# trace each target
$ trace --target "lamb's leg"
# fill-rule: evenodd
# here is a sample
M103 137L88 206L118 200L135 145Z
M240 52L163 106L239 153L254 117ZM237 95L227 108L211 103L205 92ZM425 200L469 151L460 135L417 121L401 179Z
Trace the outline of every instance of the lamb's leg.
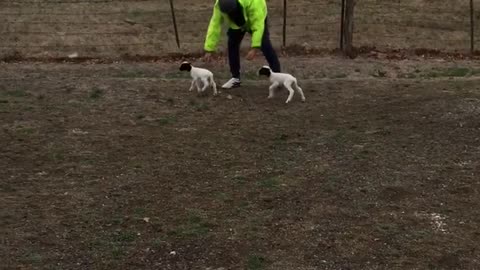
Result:
M294 85L296 89L301 96L302 103L303 101L304 103L306 99L304 94L302 88L300 88L297 81L295 81Z
M189 91L192 91L194 88L195 80L192 80L191 85L189 89Z
M213 77L214 76L210 77L210 79L213 90L215 96L218 94L216 84L213 78Z
M294 94L294 91L291 86L292 83L289 83L285 84L285 86L289 92L289 95L286 101L287 105L292 99Z
M279 84L278 82L274 82L274 84L273 82L271 86L270 84L269 90L269 94L268 99L270 99L274 97L274 92L276 88L277 88Z
M197 79L195 82L198 94L199 93L201 92L200 80Z
M203 86L201 90L201 92L204 92L209 85L208 79L204 78L206 79L202 79Z

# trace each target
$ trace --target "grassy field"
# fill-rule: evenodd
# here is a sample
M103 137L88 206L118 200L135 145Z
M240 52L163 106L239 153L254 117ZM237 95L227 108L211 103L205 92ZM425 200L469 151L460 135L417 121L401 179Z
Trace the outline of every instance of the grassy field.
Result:
M274 100L266 100L268 83L257 79L251 64L246 69L244 87L222 93L216 97L188 92L189 83L185 74L176 72L176 66L163 63L133 63L94 65L20 63L0 65L0 217L1 231L0 260L4 269L364 269L480 269L479 236L480 216L479 178L480 168L480 66L472 62L423 61L413 60L397 62L364 60L283 58L282 62L287 70L298 76L308 100L302 104L296 95L293 103L285 106L286 92L280 90ZM229 78L219 65L211 65L220 83Z
M46 1L30 0L0 1L0 31L2 35L0 42L0 57L24 56L47 57L63 57L75 53L81 56L118 58L124 55L163 55L174 52L197 52L202 50L204 38L211 12L211 1L197 0L174 0L181 43L181 50L176 45L168 1L148 0L52 0ZM355 32L354 41L356 46L375 46L379 48L422 48L467 51L469 47L469 0L441 1L413 0L393 1L362 0L358 2L355 15ZM332 49L339 46L340 0L327 0L319 1L295 0L288 2L287 45L299 45L307 47ZM278 47L282 45L283 0L269 0L269 17L273 42ZM480 27L476 27L476 46L480 47ZM480 8L475 15L480 21Z

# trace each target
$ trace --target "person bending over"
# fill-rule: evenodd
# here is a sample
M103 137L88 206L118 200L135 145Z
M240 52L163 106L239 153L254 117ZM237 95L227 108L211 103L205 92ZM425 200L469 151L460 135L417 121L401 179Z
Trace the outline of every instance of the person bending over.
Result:
M222 30L222 25L225 20L228 26L227 37L228 35L228 59L232 78L221 87L228 89L240 86L240 45L246 33L251 34L251 48L246 56L247 60L252 60L261 51L265 57L270 67L273 72L281 72L281 69L278 57L271 43L269 35L267 20L267 7L266 0L216 0L214 6L213 13L207 31L204 47L205 53L204 60L210 61L217 48Z

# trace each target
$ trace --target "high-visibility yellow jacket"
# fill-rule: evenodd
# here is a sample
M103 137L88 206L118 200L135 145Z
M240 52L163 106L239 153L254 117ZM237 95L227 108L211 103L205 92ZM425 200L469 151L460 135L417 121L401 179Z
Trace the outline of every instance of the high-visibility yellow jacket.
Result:
M205 51L211 52L215 51L220 40L220 36L222 31L222 25L225 20L231 29L242 29L252 34L251 45L252 48L260 48L264 32L265 22L267 15L267 9L266 0L238 0L241 5L242 4L244 16L246 23L244 27L237 26L234 22L229 19L228 15L221 12L218 4L218 0L216 0L214 5L213 12L208 28L204 46Z

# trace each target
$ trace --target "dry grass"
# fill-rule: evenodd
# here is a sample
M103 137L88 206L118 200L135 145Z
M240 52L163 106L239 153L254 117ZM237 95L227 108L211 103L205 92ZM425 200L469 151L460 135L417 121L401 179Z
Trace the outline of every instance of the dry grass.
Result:
M63 57L76 52L81 56L110 57L118 57L126 54L135 55L162 55L179 50L176 46L168 2L156 0L107 2L70 1L66 3L61 1L49 2L32 0L31 2L0 2L1 18L0 30L3 36L0 40L0 53L1 57L30 56ZM451 1L406 0L399 2L368 0L358 1L356 12L356 27L355 44L359 46L375 46L383 48L426 48L448 50L467 50L469 45L469 13L467 0ZM287 45L308 43L310 47L327 48L337 48L339 36L340 1L328 0L312 2L304 0L288 1ZM175 4L182 48L182 52L200 51L211 11L211 5L203 1L176 0ZM270 0L269 4L272 39L277 46L281 46L282 28L282 0ZM477 40L480 40L480 28L477 28ZM475 15L480 18L480 11Z

